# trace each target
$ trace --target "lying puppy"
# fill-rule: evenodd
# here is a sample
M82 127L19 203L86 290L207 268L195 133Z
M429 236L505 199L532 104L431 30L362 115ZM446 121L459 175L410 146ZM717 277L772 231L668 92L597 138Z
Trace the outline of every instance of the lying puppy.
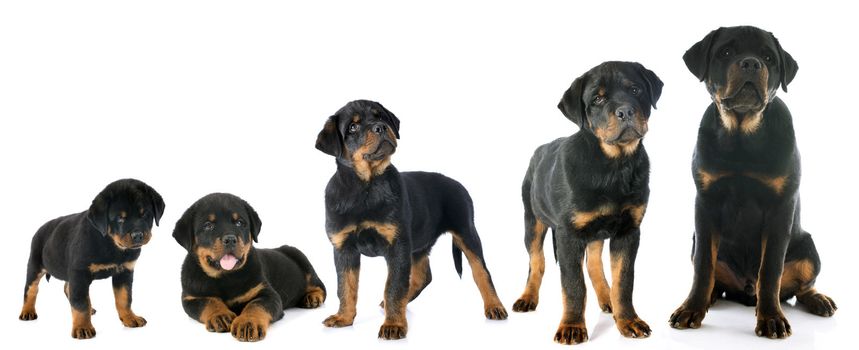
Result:
M326 187L326 232L334 247L334 255L338 278L339 311L323 322L328 327L351 326L355 317L360 256L384 256L388 266L388 277L383 304L386 318L377 336L386 339L403 339L407 334L406 306L409 301L414 300L432 280L428 258L431 248L442 233L449 232L453 235L453 252L456 270L461 276L463 251L469 261L475 281L483 298L485 316L490 319L507 319L507 313L497 296L483 257L481 243L473 222L473 203L466 189L456 181L436 173L412 172L399 173L389 161L397 146L399 120L379 103L359 99L349 103L328 119L317 139L316 148L336 158L337 170Z
M588 339L584 316L586 294L582 263L587 250L587 268L603 312L613 312L617 327L625 337L648 337L651 332L649 326L637 316L632 304L633 272L640 236L639 227L648 203L649 160L641 141L647 131L651 109L660 97L663 84L655 74L638 63L624 62L606 62L593 68L575 80L563 96L558 106L565 116L579 126L579 132L539 147L532 157L521 189L525 210L525 245L530 255L530 269L525 291L513 306L514 311L524 312L535 310L545 266L543 244L547 230L552 229L555 255L560 264L564 308L563 317L553 340L563 344L581 343ZM612 288L607 285L601 259L603 242L610 238Z
M96 196L88 210L49 221L40 228L33 237L28 263L23 306L19 319L27 321L37 319L35 305L39 283L42 276L49 280L51 276L66 281L64 291L71 305L73 318L72 337L78 339L88 339L95 336L96 332L91 322L91 315L96 312L91 306L88 289L93 280L112 277L116 306L121 321L125 327L142 327L148 322L142 317L138 316L131 310L133 273L136 261L140 255L142 246L150 241L153 219L157 226L165 207L162 197L151 187L140 181L132 179L122 179L110 184Z
M270 324L282 318L284 309L292 307L315 308L321 305L326 297L326 290L307 258L296 248L285 245L275 249L257 249L252 246L257 240L261 224L259 216L247 202L231 194L213 193L200 199L187 209L176 225L173 236L188 252L182 267L181 281L183 289L182 298L183 307L188 315L204 324L209 332L230 332L239 341L258 341L264 338Z
M832 316L837 308L832 299L816 291L813 285L820 270L820 259L811 236L800 227L800 203L798 190L801 170L791 115L783 101L775 96L780 85L785 91L799 69L796 62L772 34L754 27L731 27L714 30L685 53L684 59L689 70L705 84L713 100L701 120L693 163L693 174L697 190L693 256L694 280L689 296L669 319L671 326L678 329L699 328L710 305L722 296L756 308L756 335L770 338L786 338L792 330L781 309L780 302L796 296L798 303L806 306L810 312L822 316Z

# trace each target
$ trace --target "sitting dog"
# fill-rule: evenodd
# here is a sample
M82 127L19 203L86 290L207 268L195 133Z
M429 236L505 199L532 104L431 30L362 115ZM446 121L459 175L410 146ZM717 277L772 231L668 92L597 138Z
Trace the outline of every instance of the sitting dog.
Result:
M361 254L372 257L384 256L389 269L383 304L386 318L377 336L386 339L402 339L407 334L406 304L417 297L432 280L427 254L442 233L449 232L453 235L453 253L456 270L461 276L463 251L468 259L476 283L483 298L485 316L490 319L507 319L507 314L496 293L483 257L481 243L473 222L473 203L466 189L456 181L436 173L414 172L401 173L389 162L399 139L399 120L379 103L359 99L349 103L328 119L317 139L316 148L336 158L337 170L326 187L326 232L333 246L338 279L339 311L324 321L327 327L342 327L352 325L356 312L358 277Z
M693 286L686 300L670 317L670 325L677 329L699 328L710 305L722 296L756 308L756 335L770 338L786 338L792 330L781 309L780 302L796 296L798 303L806 306L810 312L822 316L832 316L837 308L832 299L816 291L813 284L820 271L820 260L811 236L800 227L800 203L798 189L800 181L800 160L790 113L782 100L775 95L780 85L785 92L798 71L797 63L772 34L754 27L717 28L689 49L683 57L687 67L699 80L704 81L713 101L705 112L699 129L692 169L697 191L693 253L694 275Z
M535 310L545 266L543 244L548 228L552 229L555 258L560 263L564 313L553 340L563 344L576 344L588 340L584 316L586 294L582 263L587 251L587 270L596 291L601 309L606 312L613 312L617 327L625 337L648 337L651 332L649 326L637 316L632 303L634 267L640 236L639 227L645 212L649 195L649 160L641 141L647 131L650 113L661 95L663 84L655 74L638 63L624 62L605 62L593 68L575 80L563 96L558 106L565 116L579 126L579 132L538 147L532 157L521 189L525 212L525 245L530 257L530 268L525 291L513 306L514 311L523 312ZM610 239L612 287L606 282L601 257L605 239Z
M183 289L182 302L185 311L192 318L204 324L209 332L229 332L240 341L258 341L264 338L270 324L282 318L284 309L292 307L315 308L321 305L326 297L326 290L307 258L296 248L285 245L275 249L256 249L252 243L257 242L261 224L258 214L247 202L231 194L213 193L200 199L188 208L176 224L172 237L188 251L182 267L181 280Z
M132 179L123 179L111 183L96 196L88 210L51 220L42 226L33 237L28 263L23 306L19 319L27 321L37 319L35 305L39 283L43 275L49 281L51 276L66 281L64 291L71 305L73 322L72 337L78 339L89 339L97 334L91 322L91 315L96 312L91 306L88 289L93 280L112 277L113 287L117 311L124 326L133 328L145 326L148 321L131 311L133 275L135 264L141 252L141 247L150 241L153 219L157 226L165 207L162 197L151 187L140 181Z

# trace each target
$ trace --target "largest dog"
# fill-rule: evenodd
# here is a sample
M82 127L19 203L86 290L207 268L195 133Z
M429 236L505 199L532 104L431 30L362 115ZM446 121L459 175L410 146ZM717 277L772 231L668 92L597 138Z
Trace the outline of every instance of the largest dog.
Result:
M162 197L151 187L140 181L132 179L122 179L110 184L96 196L88 210L49 221L40 228L33 237L27 272L23 306L19 319L24 320L35 320L37 316L35 306L39 281L43 275L48 281L51 276L66 281L64 291L71 305L73 318L72 337L79 339L87 339L95 336L96 332L91 322L92 309L89 296L89 287L94 280L112 277L117 312L122 323L127 327L142 327L147 321L131 310L133 276L135 263L140 255L142 246L150 241L153 219L157 226L165 207Z
M340 327L351 325L356 314L357 286L361 255L385 257L388 267L388 278L384 297L385 320L379 332L380 339L399 339L406 336L407 324L405 313L407 303L416 298L432 280L428 257L431 248L442 233L449 232L453 235L453 253L457 272L461 275L461 256L464 252L470 264L473 275L484 301L485 316L490 319L505 319L508 315L497 295L483 258L480 240L473 222L473 203L465 188L457 182L440 174L419 172L399 172L389 163L399 137L399 119L378 103L359 99L349 103L328 119L317 139L316 148L337 158L337 170L326 187L326 230L333 247L338 280L339 311L324 321L325 326Z
M822 316L832 316L837 307L832 299L814 290L814 282L820 270L820 260L811 236L800 227L800 162L790 113L782 100L775 96L780 85L786 92L798 69L797 63L772 34L753 27L731 27L714 30L688 50L684 56L687 68L705 84L714 102L707 108L700 125L692 169L697 189L693 256L694 280L689 296L670 318L671 327L682 329L699 327L711 303L721 296L749 305L756 305L756 334L763 337L782 338L789 336L792 330L781 309L780 302L795 297L813 313Z
M588 272L596 290L601 308L607 312L614 312L617 328L626 337L648 337L651 331L648 325L637 316L632 304L633 272L640 235L639 229L649 198L649 160L641 141L647 131L651 107L655 105L661 94L663 83L655 74L638 63L624 62L606 62L593 68L577 79L564 94L558 106L565 116L579 126L579 132L539 147L534 153L522 186L522 197L525 209L525 244L530 256L530 270L525 292L514 305L514 311L524 312L536 309L539 290L544 271L543 241L549 228L553 229L556 257L560 265L564 307L563 317L554 339L561 344L581 343L588 339L584 318L585 298L586 294L582 263L587 249ZM611 265L613 286L609 288L604 275L601 259L603 242L610 238Z

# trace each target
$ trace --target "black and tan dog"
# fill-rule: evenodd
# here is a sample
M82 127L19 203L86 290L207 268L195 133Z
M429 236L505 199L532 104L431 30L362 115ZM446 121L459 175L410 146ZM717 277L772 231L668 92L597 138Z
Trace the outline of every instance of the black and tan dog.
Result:
M820 260L811 236L800 227L800 203L798 189L800 181L800 162L790 113L783 101L774 95L780 85L785 91L797 72L797 64L771 33L752 27L733 27L714 30L688 50L684 56L687 67L699 80L704 81L713 101L706 111L700 125L692 169L697 191L693 255L694 281L688 297L670 318L671 327L682 329L699 327L711 303L721 296L750 306L756 304L756 335L772 338L788 337L792 330L781 309L780 302L794 297L812 313L831 317L837 308L832 299L814 290L814 282L820 270Z
M337 170L328 183L326 190L326 231L333 245L338 279L339 311L323 322L328 327L342 327L351 325L356 315L357 288L361 255L385 257L389 269L383 304L386 318L377 336L386 339L403 339L407 334L406 304L418 296L432 279L427 255L440 235L449 231L453 236L453 254L457 273L462 274L462 252L467 256L473 276L483 298L485 316L490 319L507 319L507 314L496 293L482 254L481 243L473 222L473 203L466 189L456 181L436 173L408 172L401 173L389 162L399 139L399 120L379 103L359 99L349 103L328 119L317 139L316 148L336 158Z
M588 339L584 316L586 291L583 276L583 260L587 254L587 268L603 312L613 312L617 328L626 337L648 337L651 332L649 326L637 316L632 303L634 267L640 236L639 226L645 213L649 195L649 160L641 141L647 131L651 109L660 97L663 84L655 74L638 63L626 62L604 62L575 80L563 96L558 106L565 116L579 126L579 132L539 147L533 155L522 186L522 194L525 210L525 245L530 255L530 270L524 294L514 303L513 311L525 312L535 310L545 266L543 244L548 228L552 229L555 258L560 263L564 313L554 340L563 344L581 343ZM603 242L610 238L612 288L606 282L601 259Z
M247 202L231 194L213 193L200 199L187 209L176 225L173 236L188 252L182 267L182 302L187 315L205 325L209 332L230 332L239 341L258 341L264 338L270 324L282 318L284 309L292 307L315 308L321 305L326 297L326 290L305 255L296 248L285 245L275 249L256 249L252 243L257 241L260 232L261 222L257 213Z
M142 327L147 323L144 318L136 315L131 309L134 266L141 253L141 247L150 241L153 219L157 226L165 207L161 196L151 187L140 181L132 179L123 179L111 183L96 196L88 210L49 221L38 230L32 240L31 251L28 263L23 307L19 319L27 321L37 319L35 304L41 276L52 277L66 281L64 291L71 305L73 322L72 337L79 339L87 339L95 336L96 332L91 322L91 316L96 311L90 306L89 287L94 280L112 277L116 308L122 323L127 327Z

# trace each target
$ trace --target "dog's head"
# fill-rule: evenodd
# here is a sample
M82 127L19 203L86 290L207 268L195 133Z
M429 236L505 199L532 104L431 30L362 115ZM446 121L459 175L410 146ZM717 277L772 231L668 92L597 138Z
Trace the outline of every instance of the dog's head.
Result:
M257 213L247 202L236 196L224 193L214 193L201 198L189 207L177 222L173 232L173 236L179 244L195 257L199 265L205 273L211 277L216 278L227 272L241 269L246 264L253 242L257 241L261 226L261 222Z
M131 179L123 179L111 183L95 197L87 213L87 218L90 224L104 236L110 238L119 249L136 249L148 243L151 238L151 232L153 221L157 227L166 205L161 196L152 188L139 180Z
M339 163L351 168L363 181L368 181L374 176L382 174L390 163L390 157L396 150L399 133L399 119L379 103L366 100L357 100L348 103L328 119L319 133L316 142L316 148L321 151L337 158Z
M772 33L750 26L720 28L711 32L687 51L683 57L688 68L698 79L704 82L728 129L733 129L739 123L745 132L754 131L759 123L764 109L773 99L779 86L786 92L788 85L796 75L798 68L796 61L782 47Z
M648 122L651 110L651 106L655 107L662 91L663 83L654 73L638 63L630 62L603 62L575 80L563 96L558 107L566 117L578 125L581 129L592 133L599 138L603 151L611 158L632 154L638 147L640 141L648 131Z

